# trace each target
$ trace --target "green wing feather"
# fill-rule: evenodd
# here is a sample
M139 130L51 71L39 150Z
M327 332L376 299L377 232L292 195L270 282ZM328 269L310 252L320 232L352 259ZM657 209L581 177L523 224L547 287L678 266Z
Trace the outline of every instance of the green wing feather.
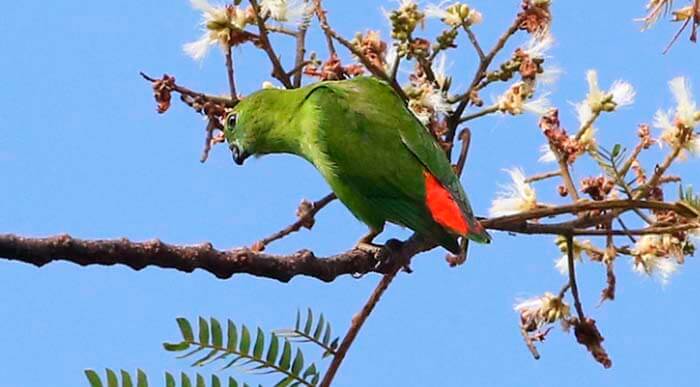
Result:
M469 224L470 230L483 230L469 235L470 239L487 244L491 239L484 230L477 226L470 204L460 182L443 150L426 129L405 106L401 100L387 84L374 78L364 77L354 79L353 83L366 90L366 92L376 94L376 98L381 100L385 110L379 110L374 107L365 110L365 114L371 115L373 120L384 122L398 129L402 143L410 150L426 169L438 179L442 185L446 187L458 204Z

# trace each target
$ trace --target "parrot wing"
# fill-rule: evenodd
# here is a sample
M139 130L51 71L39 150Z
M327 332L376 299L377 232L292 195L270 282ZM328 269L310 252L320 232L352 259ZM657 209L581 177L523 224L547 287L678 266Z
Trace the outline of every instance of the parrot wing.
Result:
M402 114L395 114L391 117L398 128L401 140L403 143L429 172L426 176L426 182L428 194L428 204L434 217L440 222L440 217L448 225L453 225L458 229L462 229L466 220L466 235L477 242L486 243L490 241L490 237L474 217L470 204L460 182L443 150L431 134L427 130L404 105L400 99L386 83L374 79L366 78L372 82L382 87L385 91L393 94L395 102L393 112L401 111ZM466 219L455 219L453 214L458 210Z

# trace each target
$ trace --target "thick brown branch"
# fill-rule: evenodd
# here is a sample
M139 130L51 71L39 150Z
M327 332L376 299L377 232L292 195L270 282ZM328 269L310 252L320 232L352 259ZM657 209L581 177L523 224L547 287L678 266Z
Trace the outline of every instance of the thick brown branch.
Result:
M310 251L304 250L288 255L275 255L255 252L247 248L236 248L228 250L217 250L210 243L188 246L182 246L167 244L157 240L145 242L133 242L126 239L112 240L81 240L65 235L43 238L34 238L22 237L10 234L0 234L0 258L27 263L40 267L55 261L68 261L82 266L93 265L108 265L123 264L135 270L141 270L149 266L174 269L185 272L191 272L198 268L209 272L222 279L230 278L235 274L247 274L287 282L299 275L316 278L325 282L330 282L342 275L363 274L373 272L384 274L389 273L395 262L408 262L413 256L431 249L435 246L415 236L400 245L390 259L380 265L373 255L361 250L352 250L333 256L322 258L317 257Z
M197 269L205 270L222 279L241 273L274 279L285 282L298 275L310 276L326 282L332 281L340 275L371 272L378 263L371 255L359 250L353 250L337 255L325 258L316 258L312 252L303 250L290 255L282 256L259 253L246 248L238 248L224 251L215 249L210 243L190 246L179 246L167 244L157 240L140 243L125 239L115 240L79 240L66 235L44 238L27 238L6 234L0 236L0 258L28 263L40 267L55 261L68 261L82 266L98 264L103 265L123 264L135 270L141 270L149 266L174 269L185 272L191 272Z

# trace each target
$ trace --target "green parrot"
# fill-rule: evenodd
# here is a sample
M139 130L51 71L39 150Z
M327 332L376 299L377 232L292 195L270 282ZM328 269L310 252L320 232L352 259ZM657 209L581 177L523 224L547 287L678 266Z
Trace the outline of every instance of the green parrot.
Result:
M455 254L464 253L468 240L484 243L490 242L490 236L475 218L459 179L441 147L387 83L370 77L359 77L349 80L320 82L293 90L263 89L244 98L225 119L225 136L237 165L242 165L248 156L281 153L297 155L308 161L319 171L341 202L361 221L369 227L369 232L358 243L358 247L372 246L373 239L382 232L386 221L406 227Z

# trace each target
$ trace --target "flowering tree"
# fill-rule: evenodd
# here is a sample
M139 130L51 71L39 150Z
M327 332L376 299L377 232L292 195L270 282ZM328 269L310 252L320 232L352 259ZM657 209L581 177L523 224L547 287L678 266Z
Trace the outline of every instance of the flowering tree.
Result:
M540 358L535 344L543 341L555 324L560 324L605 367L613 365L595 321L585 313L578 291L576 265L585 258L602 266L607 283L600 296L600 302L616 299L615 265L622 256L630 257L634 270L667 281L694 251L693 237L700 231L700 197L667 170L677 161L700 155L700 111L692 96L689 79L677 76L668 83L675 105L669 110L657 110L649 124L638 125L635 144L602 144L597 141L596 126L601 118L635 102L635 89L623 80L601 88L595 69L587 72L588 94L575 105L578 122L567 132L547 97L547 87L560 72L548 63L547 52L554 42L549 30L552 17L549 0L524 0L507 29L488 47L475 33L483 18L479 11L461 2L422 6L408 0L385 12L391 26L391 39L383 39L377 31L362 32L351 39L336 33L320 0L255 0L215 6L204 0L191 0L193 6L202 13L203 34L198 40L185 44L184 51L195 60L202 60L213 46L223 49L229 96L215 96L188 89L167 74L158 79L142 74L152 85L159 114L169 110L173 94L207 120L203 162L213 147L225 141L223 134L225 116L246 95L237 89L233 47L262 50L270 60L272 80L262 86L296 89L312 82L342 80L364 75L373 76L389 84L444 149L459 174L464 169L471 139L470 122L494 115L536 114L543 137L541 162L553 164L551 170L529 176L519 169L507 170L512 182L494 197L489 215L480 222L490 230L533 235L555 235L562 255L556 266L567 278L559 289L518 303L519 328L533 357ZM125 264L137 270L154 265L188 272L200 267L223 279L241 273L287 281L300 274L330 282L344 274L380 273L383 277L342 338L333 338L330 324L310 311L303 316L297 314L295 328L252 334L247 326L199 318L197 334L188 320L177 319L183 340L165 344L166 350L177 352L193 349L186 356L205 351L195 365L226 361L225 366L281 374L280 385L330 386L358 332L400 270L410 272L411 258L437 246L415 235L405 241L390 241L381 255L357 249L320 259L307 249L285 256L264 253L268 245L304 228L312 229L315 215L336 198L332 193L314 202L303 201L297 212L298 219L287 227L248 246L221 251L208 244L197 246L173 246L157 240L141 243L126 240L91 241L62 236L39 239L0 234L0 257L40 265L61 259L81 264ZM675 9L669 0L651 0L641 21L646 29L666 14L681 25L678 36L688 27L693 42L700 22L700 0ZM446 69L446 52L459 51L479 58L468 88L456 90ZM327 368L305 363L303 353L293 341L311 342L322 350L322 358L331 358ZM309 53L306 36L312 22L319 25L326 41L325 54ZM293 61L285 64L271 40L273 34L294 40ZM655 166L643 165L638 157L655 144L668 152ZM495 62L513 36L529 34L529 42L514 50L501 63ZM598 168L575 180L571 168L583 159L593 160ZM555 189L562 199L560 203L545 203L538 198L537 190ZM437 36L427 37L421 28L427 23L438 23L442 30ZM500 90L500 96L489 103L481 97L485 90ZM98 373L86 371L92 386L103 385ZM107 386L118 385L117 374L109 370L106 375ZM446 256L451 266L463 264L466 257ZM140 387L149 383L140 370L135 378ZM131 375L122 372L121 384L133 385ZM175 377L166 373L166 385L176 385ZM192 381L184 374L179 383L190 386ZM668 187L679 186L678 197ZM194 383L206 385L199 374ZM216 375L210 384L222 385Z

